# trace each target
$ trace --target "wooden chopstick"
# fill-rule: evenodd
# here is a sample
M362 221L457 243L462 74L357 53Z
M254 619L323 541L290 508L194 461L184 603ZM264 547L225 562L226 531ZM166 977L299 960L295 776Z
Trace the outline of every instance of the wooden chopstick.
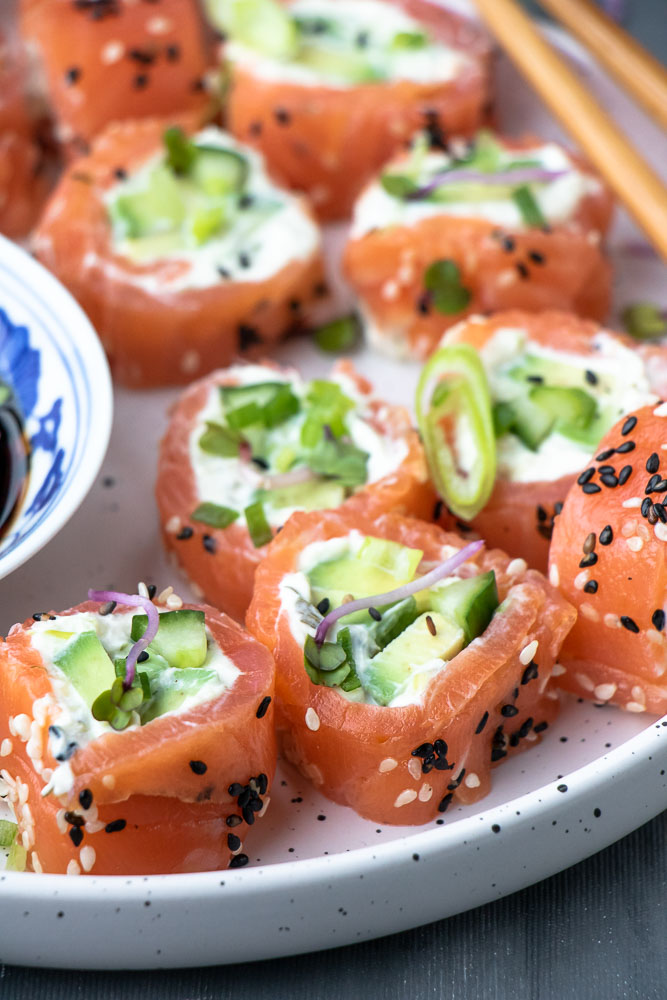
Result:
M542 37L532 21L513 0L476 0L476 4L485 22L521 72L585 152L590 160L628 209L658 252L667 262L667 188L631 145L626 137L613 123L578 77Z
M591 0L537 0L540 4L569 29L606 68L614 78L646 108L650 115L667 128L667 70L641 45L611 19ZM667 6L664 13L667 19Z

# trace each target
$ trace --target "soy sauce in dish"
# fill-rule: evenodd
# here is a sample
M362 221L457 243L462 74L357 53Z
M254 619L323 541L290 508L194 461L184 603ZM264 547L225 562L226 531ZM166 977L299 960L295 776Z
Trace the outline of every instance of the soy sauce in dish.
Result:
M29 444L27 439L22 415L16 398L10 386L0 382L0 537L5 534L17 510L26 490L29 468Z

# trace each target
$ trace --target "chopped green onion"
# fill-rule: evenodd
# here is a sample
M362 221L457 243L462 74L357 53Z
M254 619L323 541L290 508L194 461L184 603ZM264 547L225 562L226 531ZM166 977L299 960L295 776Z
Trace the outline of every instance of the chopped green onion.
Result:
M651 302L639 302L627 306L622 313L622 320L628 332L637 339L649 339L663 336L667 334L667 317L664 310Z
M249 533L255 547L259 548L265 545L272 540L273 533L265 514L264 507L261 501L258 501L245 508L244 513Z
M280 425L299 412L301 407L300 400L292 391L290 385L286 383L278 389L274 395L264 406L262 410L262 419L265 427L272 428Z
M531 189L527 185L523 185L512 191L512 198L519 210L523 221L527 226L544 228L547 222L537 201Z
M203 502L191 513L191 519L208 525L215 528L224 529L234 522L240 516L236 510L209 502Z
M352 444L339 440L333 440L323 437L316 446L306 458L307 466L318 475L335 480L344 486L353 489L367 482L367 472L368 454Z
M239 430L257 423L262 423L263 412L258 402L250 401L245 404L235 409L228 411L225 415L229 427L235 430Z
M433 303L436 309L444 314L450 315L463 311L468 305L471 298L471 293L461 282L460 268L454 260L448 259L441 259L433 262L426 270L424 274L424 286L432 295Z
M416 192L419 186L416 182L409 177L402 175L382 174L380 178L381 185L386 192L393 197L399 199L405 199Z
M356 670L356 664L354 659L351 635L349 627L343 627L338 633L337 640L345 652L346 657L346 661L349 666L349 673L340 683L341 688L345 691L351 691L360 687L361 683Z
M423 32L401 31L396 34L392 39L390 45L391 49L421 49L428 45L428 36Z
M188 172L197 157L197 149L180 127L174 126L166 129L162 138L167 151L166 163L176 174L184 174Z
M360 329L358 317L354 314L349 316L336 319L318 328L314 333L314 338L317 345L323 351L334 353L342 352L353 348L358 341Z
M0 820L0 847L10 847L15 839L18 827L16 823L5 820Z
M206 421L206 429L201 435L198 442L199 447L205 452L223 457L238 457L240 448L240 436L228 427L215 422Z
M442 346L429 360L422 371L417 389L416 405L417 421L423 440L430 472L438 493L455 515L469 521L484 507L492 492L496 473L496 447L490 393L484 369L475 350L468 344Z

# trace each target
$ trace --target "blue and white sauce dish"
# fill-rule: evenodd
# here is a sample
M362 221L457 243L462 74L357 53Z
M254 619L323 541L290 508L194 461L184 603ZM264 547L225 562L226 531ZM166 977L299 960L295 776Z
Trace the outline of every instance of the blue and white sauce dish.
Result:
M0 237L0 381L11 388L23 418L30 465L25 491L0 540L0 578L9 574L38 551L63 527L85 498L104 458L111 430L113 403L109 368L96 333L80 307L54 277L16 245Z

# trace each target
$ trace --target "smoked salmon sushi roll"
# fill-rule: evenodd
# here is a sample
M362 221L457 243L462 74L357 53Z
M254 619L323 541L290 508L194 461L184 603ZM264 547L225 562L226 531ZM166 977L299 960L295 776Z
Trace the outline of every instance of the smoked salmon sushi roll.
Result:
M109 123L123 119L149 117L189 112L201 122L215 113L215 103L208 89L207 73L210 63L210 52L197 0L160 0L159 4L126 0L96 0L80 2L69 0L21 0L21 31L33 54L38 74L43 78L45 94L57 119L57 136L73 153L85 151L87 144Z
M103 875L185 872L244 866L248 859L242 848L247 831L265 811L276 758L273 712L274 667L270 653L227 617L211 608L186 605L169 588L154 602L142 596L90 591L91 600L62 613L41 613L13 628L0 648L0 771L18 825L16 843L30 871Z
M567 495L563 509L555 523L549 563L549 579L578 610L578 620L563 646L558 683L568 690L599 703L613 703L630 712L667 713L667 640L665 635L667 582L667 403L641 408L617 422L599 443L597 451ZM619 478L618 486L608 478L612 471Z
M272 0L246 0L242 3L206 0L212 19L229 39L223 51L230 64L230 88L227 106L228 127L235 135L261 149L275 175L295 189L306 192L322 220L348 217L357 194L383 163L400 148L416 130L427 126L437 143L447 134L471 135L483 120L489 99L489 42L471 22L422 0L337 0L295 0L283 5Z
M214 368L226 365L237 355L277 341L297 324L307 322L309 306L322 294L323 265L319 230L302 198L284 192L267 177L260 156L212 126L191 137L160 120L145 120L112 125L95 143L90 156L78 160L63 176L37 228L34 245L37 256L73 292L99 333L117 380L136 388L185 382Z
M352 226L343 261L346 276L362 303L367 336L375 348L397 357L426 357L435 348L444 330L466 315L519 308L533 312L558 308L600 321L608 311L611 271L600 245L611 219L612 195L587 166L556 143L533 139L510 141L482 131L471 146L454 143L446 150L433 150L422 136L415 141L411 152L392 162L364 191L355 206Z
M336 364L329 380L304 381L297 372L268 364L239 366L216 372L188 388L175 407L160 449L156 492L165 545L210 602L242 621L252 596L255 570L266 554L268 543L294 511L352 506L370 517L390 510L430 518L436 497L430 484L422 448L407 411L376 398L369 382L357 375L348 361Z
M487 318L474 316L448 331L441 342L444 355L463 346L475 350L482 364L487 404L493 420L490 447L495 450L495 485L481 510L465 524L444 510L442 518L445 527L477 531L490 545L497 546L546 573L550 540L554 522L569 490L603 436L620 416L667 393L667 382L658 355L665 356L663 348L640 349L632 339L566 313L509 311ZM452 397L450 417L466 420L466 396ZM622 462L615 470L603 470L612 488L627 475ZM437 351L426 367L439 365Z
M533 744L556 715L559 699L550 682L554 661L575 616L574 610L538 573L477 541L466 546L462 538L420 521L389 514L374 518L343 510L294 514L257 570L255 590L247 618L248 629L273 652L276 662L277 721L285 755L327 796L377 823L421 824L445 812L449 805L473 802L490 791L492 765Z

